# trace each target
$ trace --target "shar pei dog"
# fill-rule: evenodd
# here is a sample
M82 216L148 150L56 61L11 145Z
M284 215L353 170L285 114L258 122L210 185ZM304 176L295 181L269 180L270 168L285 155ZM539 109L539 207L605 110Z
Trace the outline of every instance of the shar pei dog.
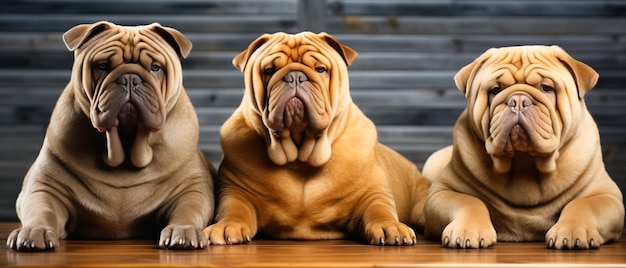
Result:
M624 210L621 191L608 175L603 162L598 129L584 102L584 95L596 85L598 75L591 67L573 58L558 46L518 46L490 49L459 71L454 78L457 87L467 96L467 107L455 123L453 145L434 153L427 161L423 170L424 176L433 181L425 206L426 226L425 232L428 237L441 240L443 246L454 248L487 248L499 241L545 241L549 249L583 249L596 248L621 236L624 220Z
M301 239L306 240L352 238L379 245L414 245L417 237L411 227L424 228L423 205L429 184L423 178L414 164L396 152L378 142L376 127L351 100L347 67L356 59L357 53L328 34L303 32L293 35L284 33L266 34L253 41L248 48L233 59L233 64L244 73L245 89L241 104L223 125L220 133L223 155L216 182L217 207L215 223L204 230L210 244L235 244L248 242L256 236L273 239Z
M201 230L208 225L213 215L213 168L205 159L198 146L199 130L197 115L183 87L180 59L188 56L192 43L177 30L157 24L133 27L119 26L105 21L91 24L81 24L70 29L62 36L67 48L75 53L70 81L61 94L52 113L40 153L24 178L22 189L17 199L16 207L22 226L9 235L6 245L21 252L56 249L61 238L88 239L119 239L152 236L160 235L159 246L163 248L202 248L208 243Z

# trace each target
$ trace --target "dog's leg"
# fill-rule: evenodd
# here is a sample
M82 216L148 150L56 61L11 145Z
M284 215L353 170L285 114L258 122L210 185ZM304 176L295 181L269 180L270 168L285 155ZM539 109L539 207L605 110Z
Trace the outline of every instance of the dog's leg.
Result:
M604 243L610 241L614 241L620 238L624 224L623 220L624 208L620 199L613 195L607 194L602 194L574 200L564 207L556 224L548 230L545 237L548 248L561 249L589 249L597 248Z
M362 218L363 232L365 240L374 245L415 245L417 239L414 230L405 224L399 221L396 208L393 201L389 195L381 193L370 196L369 201L364 202Z
M257 231L257 218L252 205L244 199L233 196L224 196L220 199L216 218L218 222L204 229L204 233L208 239L209 244L223 245L230 244L240 244L250 242Z
M486 248L496 243L497 239L497 235L490 218L489 212L486 206L482 201L475 197L468 195L447 190L442 190L430 194L426 201L424 212L426 220L426 235L430 237L435 237L441 234L441 242L444 247L457 248Z
M207 193L191 190L190 191L180 194L178 199L174 201L173 205L167 206L167 210L166 214L168 219L168 224L161 232L159 242L159 248L178 249L202 249L208 244L206 238L201 230L208 224L211 219L213 208L212 202L208 202Z
M59 238L63 238L66 234L64 229L68 218L68 211L62 201L47 191L36 191L18 198L18 213L21 219L22 227L11 232L7 239L7 246L12 249L22 251L33 251L52 250L58 247L59 243Z

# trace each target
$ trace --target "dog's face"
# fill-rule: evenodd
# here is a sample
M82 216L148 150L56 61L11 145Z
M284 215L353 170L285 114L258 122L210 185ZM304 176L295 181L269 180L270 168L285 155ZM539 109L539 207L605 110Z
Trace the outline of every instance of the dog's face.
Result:
M145 147L148 133L157 131L163 126L168 112L173 107L182 89L180 58L188 56L192 44L178 31L155 23L147 26L128 27L115 25L107 22L79 25L67 31L63 36L68 49L75 51L75 59L72 72L72 81L80 108L91 120L93 126L100 132L106 132L108 149L103 160L110 166L120 165L128 153L134 166L143 167L151 161L151 151Z
M263 35L250 44L249 48L234 58L233 63L237 68L245 73L246 92L244 96L246 103L262 121L265 128L262 134L268 143L268 154L274 163L281 165L298 160L316 166L324 164L330 156L330 143L327 136L327 130L331 126L336 115L342 112L350 101L347 67L356 57L356 52L342 44L326 33L316 34L305 32L295 35L280 33Z
M598 78L597 73L590 67L574 59L559 47L553 46L521 46L495 49L490 49L470 64L461 69L455 77L456 86L467 96L467 111L476 135L485 142L486 151L491 155L498 171L507 172L510 167L510 158L521 152L527 153L536 159L537 168L543 172L549 172L555 169L555 160L558 156L558 151L561 144L569 139L568 135L570 129L577 127L578 120L586 109L582 99L585 93L592 89Z

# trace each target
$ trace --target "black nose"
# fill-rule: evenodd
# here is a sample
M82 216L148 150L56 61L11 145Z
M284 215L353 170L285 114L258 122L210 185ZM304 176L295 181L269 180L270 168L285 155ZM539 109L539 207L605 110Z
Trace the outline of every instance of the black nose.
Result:
M292 86L296 87L303 82L308 81L308 78L303 72L299 71L293 71L286 74L283 79L284 82L292 84Z

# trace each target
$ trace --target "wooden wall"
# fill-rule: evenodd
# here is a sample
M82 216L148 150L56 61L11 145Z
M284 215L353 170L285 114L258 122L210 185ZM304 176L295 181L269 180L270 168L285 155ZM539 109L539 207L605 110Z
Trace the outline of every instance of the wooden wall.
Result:
M244 78L230 63L231 59L262 33L279 31L294 32L310 29L320 29L328 32L361 54L350 69L353 99L378 125L381 141L399 151L420 166L431 152L451 142L452 125L465 104L464 96L455 89L452 78L456 71L490 47L530 44L558 44L575 57L594 67L601 75L598 85L585 99L600 128L605 161L609 172L622 188L626 190L626 2L618 0L554 0L546 1L524 0L517 1L499 0L391 0L381 1L359 0L332 0L308 2L314 6L300 9L307 11L323 10L314 14L298 14L299 0L93 0L87 1L65 0L2 0L0 8L0 221L15 220L14 204L23 176L37 154L55 101L68 80L73 56L61 42L61 33L77 24L105 20L124 25L146 24L156 22L179 29L191 39L194 45L193 51L183 63L185 85L196 107L201 124L201 148L213 163L218 164L221 152L217 133L221 124L240 102ZM316 23L316 18L323 18L323 23Z

